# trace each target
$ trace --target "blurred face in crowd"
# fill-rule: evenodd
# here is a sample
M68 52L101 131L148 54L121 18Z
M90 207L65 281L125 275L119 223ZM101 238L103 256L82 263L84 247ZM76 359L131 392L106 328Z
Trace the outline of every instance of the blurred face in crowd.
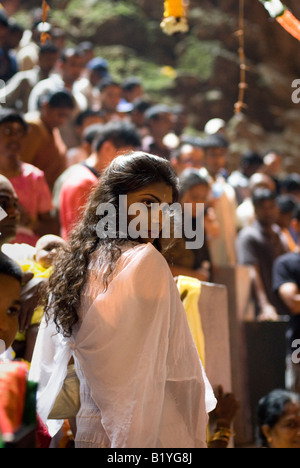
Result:
M161 138L168 134L173 129L174 119L173 114L171 113L165 112L161 112L157 117L150 120L149 123L151 134L156 136L159 138Z
M201 203L204 204L207 202L208 196L210 192L210 188L209 185L203 184L198 184L187 190L183 195L180 200L180 201L182 205L186 204L190 204L191 210L191 215L192 217L196 217L197 212L196 205Z
M57 62L58 58L58 53L54 52L44 52L39 54L39 65L41 69L45 75L48 75L55 66Z
M20 295L21 293L21 285L18 280L5 274L0 274L0 340L4 341L6 350L12 344L18 331L19 317L21 309Z
M287 229L291 227L291 225L293 218L293 212L280 212L278 209L278 217L277 222L279 226L283 229Z
M114 85L109 85L104 88L101 92L101 105L103 109L109 112L115 112L118 105L121 99L122 95L122 90L120 86L116 85L112 84Z
M255 212L257 220L263 225L263 226L268 227L272 225L277 222L279 211L279 209L276 200L263 200L258 203L255 207Z
M179 160L176 169L178 173L182 172L185 169L189 167L199 168L203 167L204 163L204 151L202 148L193 146L189 144L185 144L182 148Z
M67 120L71 117L73 110L74 109L66 108L61 108L51 107L48 103L44 103L42 107L42 119L43 121L50 130L52 130L57 127L59 127L65 124Z
M0 45L2 45L6 35L8 31L8 27L2 24L0 24Z
M26 130L22 123L18 121L8 121L0 124L0 162L3 158L13 158L18 155L22 147L23 141L26 134Z
M0 207L4 210L7 215L0 223L0 245L6 242L10 242L12 240L16 237L17 228L20 220L20 213L18 199L17 195L12 185L9 180L0 175Z
M63 80L68 84L72 85L75 81L79 79L81 75L84 68L84 61L83 57L75 55L66 58L65 62L62 64L62 68Z
M129 90L123 91L124 98L129 102L132 102L137 99L140 98L144 95L144 90L142 86L143 85L137 84Z
M227 148L219 147L211 147L206 149L205 154L205 165L208 171L211 176L216 176L220 171L226 167L227 157Z

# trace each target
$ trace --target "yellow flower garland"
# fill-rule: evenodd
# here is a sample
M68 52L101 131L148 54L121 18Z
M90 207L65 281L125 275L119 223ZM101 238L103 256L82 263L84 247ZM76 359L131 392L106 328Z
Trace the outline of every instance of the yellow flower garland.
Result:
M183 3L182 0L165 0L164 5L165 10L164 15L166 17L177 17L175 18L183 17L184 15Z
M185 14L184 0L164 0L164 18L161 23L161 27L164 32L169 35L174 34L178 32L187 32L189 28Z

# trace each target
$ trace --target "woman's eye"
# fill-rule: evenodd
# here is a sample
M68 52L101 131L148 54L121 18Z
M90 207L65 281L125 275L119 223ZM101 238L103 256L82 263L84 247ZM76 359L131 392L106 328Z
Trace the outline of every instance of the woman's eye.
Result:
M7 310L7 314L11 316L18 316L20 313L20 308L14 307L12 307Z
M151 200L144 200L143 203L145 205L149 208L151 208L154 202Z

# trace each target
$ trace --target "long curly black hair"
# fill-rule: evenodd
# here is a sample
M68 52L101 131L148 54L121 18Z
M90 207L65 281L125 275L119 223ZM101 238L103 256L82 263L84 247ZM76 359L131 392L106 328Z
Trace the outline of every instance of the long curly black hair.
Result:
M173 202L178 200L178 179L169 162L163 158L139 151L117 156L103 173L98 184L92 192L81 219L70 235L70 239L58 254L53 268L53 272L47 283L45 297L47 301L44 306L47 321L52 317L58 331L65 336L71 336L73 328L78 321L78 312L81 302L82 292L87 280L87 271L93 254L97 251L97 257L104 268L103 275L103 285L107 288L108 281L121 254L121 246L130 240L117 235L104 237L97 235L97 226L103 214L97 214L97 210L100 204L110 203L114 206L118 217L119 196L138 190L152 183L163 182L172 188ZM158 250L162 251L160 239L156 239L154 245Z

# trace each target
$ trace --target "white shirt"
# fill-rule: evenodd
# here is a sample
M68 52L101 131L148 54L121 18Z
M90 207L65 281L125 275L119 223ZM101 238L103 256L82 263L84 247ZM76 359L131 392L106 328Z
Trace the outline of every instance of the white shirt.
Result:
M86 97L80 92L76 90L76 82L75 82L72 89L72 94L75 101L75 108L73 111L72 115L65 124L60 127L60 131L63 139L68 148L79 146L80 140L75 131L75 124L74 122L77 115L81 112L87 110L88 104ZM41 96L48 92L53 92L63 90L65 86L63 80L59 74L52 74L46 79L42 80L34 86L29 96L28 103L28 112L34 112L39 110L38 102L40 97Z
M73 353L81 388L81 407L77 416L76 447L146 448L195 447L206 447L206 432L209 412L214 409L216 402L213 392L202 367L188 324L185 312L174 279L164 258L151 244L141 244L128 249L121 255L113 278L105 292L101 286L101 270L97 266L97 257L90 264L90 275L83 297L80 312L80 322L70 341L55 333L55 328L52 323L46 328L44 323L40 330L31 365L29 380L38 381L37 410L42 419L49 424L47 418L66 375L66 366Z

